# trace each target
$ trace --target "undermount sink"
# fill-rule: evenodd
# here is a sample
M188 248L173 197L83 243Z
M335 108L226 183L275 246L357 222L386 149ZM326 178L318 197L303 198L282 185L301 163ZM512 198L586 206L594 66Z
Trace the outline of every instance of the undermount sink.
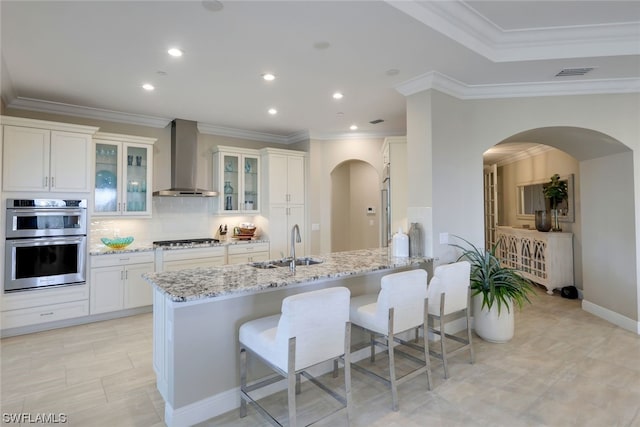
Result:
M262 262L257 262L251 263L251 266L262 269L266 269L280 267L289 267L290 265L291 259L283 259L279 260L270 261ZM305 266L319 264L324 261L320 259L316 259L309 257L302 257L300 258L296 258L296 266Z

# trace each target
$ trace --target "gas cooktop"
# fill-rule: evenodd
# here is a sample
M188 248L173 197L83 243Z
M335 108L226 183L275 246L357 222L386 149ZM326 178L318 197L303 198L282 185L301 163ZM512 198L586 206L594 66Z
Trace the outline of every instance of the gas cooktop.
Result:
M192 247L202 245L207 245L221 242L217 239L211 238L198 238L194 239L169 240L161 241L154 241L153 243L154 247Z

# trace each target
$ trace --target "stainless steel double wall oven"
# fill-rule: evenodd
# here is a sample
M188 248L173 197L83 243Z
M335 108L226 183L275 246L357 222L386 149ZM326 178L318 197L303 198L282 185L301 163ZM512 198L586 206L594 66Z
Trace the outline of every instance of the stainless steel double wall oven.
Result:
M64 286L86 283L86 244L87 222L87 200L30 199L7 199L5 257L5 269L4 292L22 291L54 286Z

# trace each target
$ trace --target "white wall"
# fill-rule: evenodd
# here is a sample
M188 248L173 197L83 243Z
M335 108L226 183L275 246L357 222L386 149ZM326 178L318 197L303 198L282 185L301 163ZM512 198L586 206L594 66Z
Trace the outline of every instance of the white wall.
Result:
M633 150L621 155L634 158L634 163L639 165L640 131L640 94L542 97L510 99L460 100L436 91L430 90L408 97L407 104L409 157L414 162L409 164L410 180L418 180L425 186L423 199L433 207L433 237L437 243L439 233L445 231L459 234L475 243L483 243L482 153L492 146L512 136L527 130L553 126L570 126L598 131L613 138ZM631 308L625 308L623 315L637 323L640 302L637 290L638 282L638 251L629 252L629 247L637 248L640 241L638 234L640 217L634 212L639 212L640 171L635 167L633 174L626 170L608 173L621 173L630 184L620 199L633 197L635 229L622 236L626 243L613 247L607 247L600 256L604 263L620 259L630 260L633 272L628 281L608 283L613 295L626 300ZM609 311L621 310L608 297L593 293L594 301L588 290L604 284L587 282L599 266L584 262L583 267L583 284L586 299ZM550 144L583 161L591 160L589 156L599 152L580 146L580 140ZM448 246L434 243L434 255L440 263L449 261L455 255ZM582 201L591 189L585 187L582 175ZM597 245L597 241L586 241L586 235L582 246ZM427 136L423 133L425 123L430 124ZM428 200L428 193L432 192L432 200ZM428 153L423 152L426 146Z
M339 164L351 160L360 160L369 164L375 169L378 177L382 177L382 161L381 156L382 138L367 139L315 140L309 142L309 184L308 188L309 200L308 206L309 218L309 224L318 224L318 230L312 232L310 254L318 254L331 252L332 248L331 241L331 194L331 173ZM381 184L381 178L376 182L371 182L371 188L378 196ZM379 210L376 216L379 217Z

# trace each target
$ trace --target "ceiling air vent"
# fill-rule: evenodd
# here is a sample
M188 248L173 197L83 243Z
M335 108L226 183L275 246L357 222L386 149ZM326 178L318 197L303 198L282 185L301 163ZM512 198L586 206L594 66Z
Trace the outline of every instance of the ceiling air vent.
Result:
M558 77L577 76L582 76L595 69L593 68L595 67L586 67L584 68L569 68L563 69L558 73L554 76Z
M385 120L381 119L376 119L369 122L371 124L376 124L381 123Z

